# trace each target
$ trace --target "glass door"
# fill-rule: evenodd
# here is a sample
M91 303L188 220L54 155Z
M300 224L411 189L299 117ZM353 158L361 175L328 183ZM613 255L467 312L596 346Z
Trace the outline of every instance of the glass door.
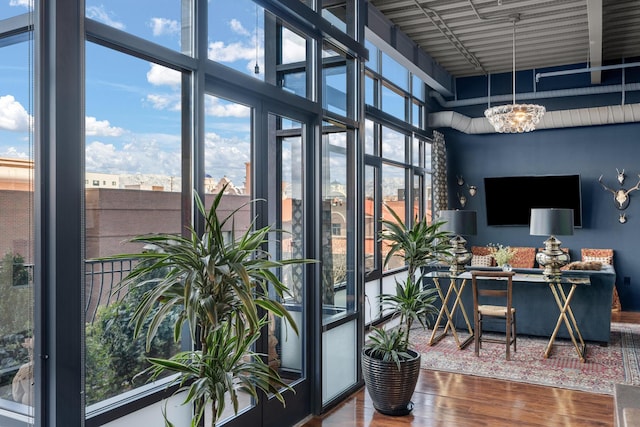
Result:
M271 397L265 402L263 414L263 426L274 426L291 425L311 412L308 372L307 329L308 331L306 272L308 264L294 264L285 267L279 272L281 280L289 290L282 302L294 319L298 330L296 335L292 326L282 319L276 318L271 319L268 335L268 359L273 368L277 369L282 379L296 392L287 391L283 393L286 403L285 409L279 401ZM274 252L280 260L307 258L307 235L309 228L306 223L306 208L307 204L305 186L306 182L304 172L305 136L306 126L301 122L278 114L268 113L268 135L274 136L273 141L268 141L267 146L276 146L270 152L275 154L275 159L269 159L276 167L268 171L267 181L275 185L269 185L268 193L276 207L276 221L279 232L275 239Z
M245 224L236 223L236 230L244 230L252 225L256 227L271 226L277 231L269 236L269 252L275 261L306 257L306 208L304 170L305 134L307 127L303 121L290 118L284 115L263 110L261 105L249 105L208 93L205 97L206 112L204 154L205 181L204 185L206 197L215 197L223 185L227 184L227 193L222 199L229 209L246 204ZM293 424L311 412L307 369L309 365L307 358L307 294L306 290L307 264L293 264L274 271L290 291L280 300L295 320L298 332L285 320L272 315L254 350L265 357L265 361L277 372L288 387L279 390L286 401L286 408L274 395L262 396L257 401L249 395L243 395L237 415L228 403L221 424L232 426L248 425L269 427ZM255 98L248 101L255 103Z

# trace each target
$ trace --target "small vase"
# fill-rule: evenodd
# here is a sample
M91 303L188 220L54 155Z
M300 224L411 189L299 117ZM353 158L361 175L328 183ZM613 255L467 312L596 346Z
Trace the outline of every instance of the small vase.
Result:
M501 266L501 267L503 271L508 272L512 271L512 266L510 264L506 263Z

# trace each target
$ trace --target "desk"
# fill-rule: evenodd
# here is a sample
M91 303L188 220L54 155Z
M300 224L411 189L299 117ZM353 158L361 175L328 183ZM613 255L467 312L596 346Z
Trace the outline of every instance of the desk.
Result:
M459 349L463 349L473 341L473 330L469 321L461 296L467 282L468 277L463 278L459 275L457 276L447 272L434 271L429 273L424 276L432 279L435 285L442 302L442 306L440 310L437 318L428 344L431 346L441 340L447 333L450 330ZM465 341L460 342L453 320L453 315L458 307L463 315L466 323L469 336ZM440 284L440 279L449 280L449 286L445 295ZM450 311L448 303L452 294L455 294L455 299ZM441 322L446 319L446 324L442 332L438 335L436 335L441 326ZM458 279L461 279L460 286L457 285Z
M569 337L572 341L581 362L585 362L586 346L571 308L571 301L574 295L575 291L579 285L590 285L590 279L588 275L564 275L550 279L547 278L541 274L517 274L512 277L513 282L548 283L557 306L560 312L549 341L543 354L545 358L548 358L561 325L564 321ZM471 278L470 272L464 272L456 277L465 280ZM492 279L484 278L481 280L501 280L497 278ZM568 293L565 290L565 286L570 286Z

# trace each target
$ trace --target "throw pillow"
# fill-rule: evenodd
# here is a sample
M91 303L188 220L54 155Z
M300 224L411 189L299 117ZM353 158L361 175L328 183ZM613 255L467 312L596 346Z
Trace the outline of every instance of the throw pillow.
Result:
M582 261L587 262L599 262L603 264L610 265L612 264L612 257L608 256L601 257L589 256L584 256Z
M471 261L471 266L480 267L489 267L493 265L493 257L490 255L473 255Z

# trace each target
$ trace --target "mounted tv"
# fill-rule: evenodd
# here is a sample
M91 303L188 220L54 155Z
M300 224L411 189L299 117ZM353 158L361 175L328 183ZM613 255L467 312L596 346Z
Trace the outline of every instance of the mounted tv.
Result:
M580 175L552 175L497 177L484 177L484 187L486 206L487 226L529 226L531 208L561 208L574 210L574 227L582 227L581 190Z

